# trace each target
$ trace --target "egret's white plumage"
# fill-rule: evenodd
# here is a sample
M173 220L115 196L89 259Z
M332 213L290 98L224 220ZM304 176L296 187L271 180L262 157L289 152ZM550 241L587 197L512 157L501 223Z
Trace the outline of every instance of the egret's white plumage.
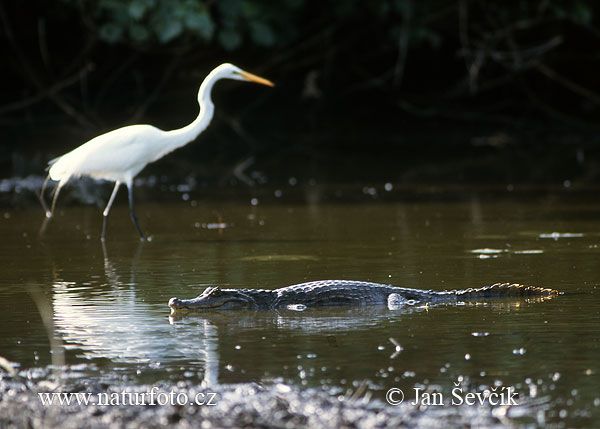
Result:
M123 183L128 186L131 216L142 239L143 235L134 210L132 190L133 179L146 165L159 159L176 149L194 140L210 123L214 113L214 105L211 99L211 91L215 82L222 79L246 80L270 86L274 86L272 82L242 70L234 65L226 63L215 68L205 79L201 85L198 93L199 115L192 123L182 128L170 131L164 131L150 125L133 125L120 128L98 136L62 156L50 161L49 173L43 186L40 198L48 219L52 217L60 189L72 178L83 176L115 182L115 186L104 212L102 239L105 237L107 217L119 187ZM46 184L49 180L58 181L50 211L48 210L43 197Z

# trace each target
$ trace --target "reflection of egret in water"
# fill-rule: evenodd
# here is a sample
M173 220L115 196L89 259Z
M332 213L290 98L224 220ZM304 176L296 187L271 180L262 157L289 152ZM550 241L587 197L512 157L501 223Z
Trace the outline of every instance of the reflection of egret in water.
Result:
M58 337L57 334L54 321L52 317L52 306L47 297L38 286L29 284L26 288L30 296L35 303L47 333L51 351L51 358L53 367L60 370L65 363L64 350L64 346Z
M160 305L143 302L137 295L138 286L135 280L136 267L141 255L144 242L140 242L132 261L129 278L125 281L121 280L122 275L109 258L106 249L103 244L104 268L107 284L110 288L76 284L65 280L55 281L53 285L53 305L55 330L62 337L66 349L82 353L81 357L92 359L106 358L114 362L129 364L145 364L152 368L168 366L204 366L204 383L218 383L218 362L216 328L208 323L202 323L193 329L193 336L188 326L185 331L179 330L169 324L166 318L167 312L166 304Z
M173 323L173 319L169 318L173 327L178 334L174 336L179 345L179 350L189 358L189 353L200 354L204 365L204 373L202 385L209 386L218 384L220 357L218 350L219 342L219 336L218 327L206 319L195 320L193 324L182 325Z

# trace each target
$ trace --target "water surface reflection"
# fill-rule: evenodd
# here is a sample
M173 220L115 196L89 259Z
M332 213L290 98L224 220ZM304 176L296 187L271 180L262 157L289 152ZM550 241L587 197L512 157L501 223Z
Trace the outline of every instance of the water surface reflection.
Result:
M258 205L252 205L249 199L140 204L141 220L152 236L152 241L140 244L127 216L126 204L113 207L110 236L104 249L98 239L101 223L96 208L73 206L59 212L40 240L37 235L42 213L38 210L6 211L0 219L3 240L0 257L5 266L0 284L0 354L26 368L51 364L52 349L40 309L26 285L33 287L51 310L56 340L65 347L65 361L144 381L193 379L206 384L281 380L304 386L321 385L356 389L365 379L376 397L392 386L409 389L421 384L449 390L458 377L468 378L473 385L513 384L528 395L549 397L556 415L564 405L572 413L597 413L600 349L598 342L600 255L597 221L600 205L586 198L550 199L544 194L522 198L414 201L375 199L368 201L336 200L334 191L322 190L303 203L257 195ZM331 308L302 311L260 311L214 312L178 319L169 319L168 299L174 296L190 298L197 295L207 286L276 288L306 281L338 278L364 280L435 290L482 286L497 282L515 282L559 289L568 293L550 301L506 300L390 311L386 308Z

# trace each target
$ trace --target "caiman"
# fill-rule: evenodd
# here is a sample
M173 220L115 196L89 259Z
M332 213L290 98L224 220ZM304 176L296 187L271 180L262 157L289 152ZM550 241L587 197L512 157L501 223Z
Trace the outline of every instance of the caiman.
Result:
M187 300L172 297L168 303L172 314L189 311L198 311L214 309L235 309L239 308L256 309L280 309L285 308L302 309L312 307L335 306L347 306L386 305L393 310L404 305L429 304L466 301L493 298L542 296L551 296L561 294L557 290L506 283L498 283L488 286L456 290L437 291L407 288L369 282L346 280L322 280L293 285L273 290L259 289L224 289L217 287L207 287L199 297Z

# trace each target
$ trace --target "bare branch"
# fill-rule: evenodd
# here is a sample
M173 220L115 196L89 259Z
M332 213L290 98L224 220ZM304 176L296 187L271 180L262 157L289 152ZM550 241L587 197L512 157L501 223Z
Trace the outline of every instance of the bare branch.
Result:
M594 92L578 84L559 74L555 71L543 63L538 63L536 69L547 77L557 82L568 89L577 94L582 96L588 100L595 104L600 105L600 96Z

